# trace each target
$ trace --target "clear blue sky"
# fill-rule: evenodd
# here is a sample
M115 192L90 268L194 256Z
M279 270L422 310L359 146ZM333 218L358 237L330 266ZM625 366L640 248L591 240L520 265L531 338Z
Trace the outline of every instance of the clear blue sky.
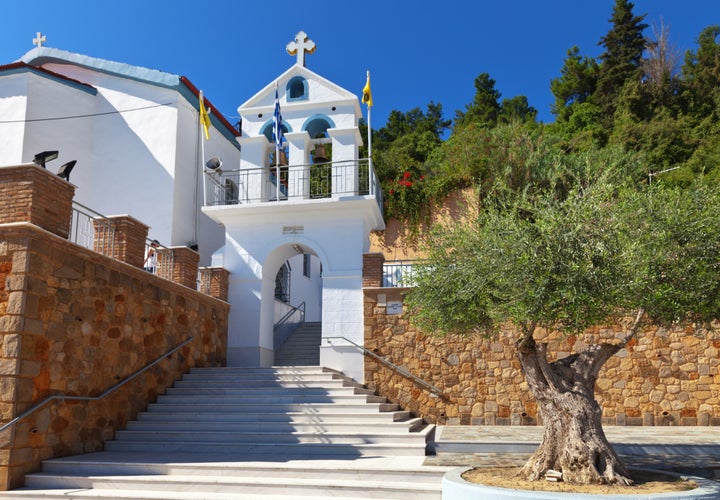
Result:
M0 64L12 63L33 47L32 40L38 30L48 37L45 46L188 76L233 124L237 119L237 107L295 62L284 50L297 31L304 30L318 47L315 53L306 57L308 68L359 95L365 82L366 69L371 71L374 102L372 128L383 127L391 110L423 109L431 101L442 104L445 117L450 119L474 97L474 77L483 72L490 73L503 97L526 95L542 121L552 122L550 80L558 76L568 48L578 44L583 55L598 56L603 49L596 44L608 30L614 0L517 0L497 1L475 0L383 0L308 2L304 1L198 0L126 0L120 1L36 0L2 2L3 28L0 32ZM720 0L636 0L635 14L647 13L647 24L663 20L670 28L671 40L681 52L693 47L702 28L720 23Z

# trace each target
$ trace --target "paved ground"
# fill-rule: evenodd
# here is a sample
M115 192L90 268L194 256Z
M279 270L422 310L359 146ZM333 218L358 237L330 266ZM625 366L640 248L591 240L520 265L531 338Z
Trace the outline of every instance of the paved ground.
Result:
M655 427L605 426L604 430L608 439L629 466L660 468L720 480L720 427ZM541 441L542 427L510 426L438 426L435 437L439 454L425 458L426 465L518 466L526 461L532 448Z

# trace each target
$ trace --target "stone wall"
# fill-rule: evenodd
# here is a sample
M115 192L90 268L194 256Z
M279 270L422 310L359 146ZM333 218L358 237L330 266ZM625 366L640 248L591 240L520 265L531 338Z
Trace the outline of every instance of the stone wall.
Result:
M226 358L228 303L196 291L197 254L189 249L180 266L189 267L173 276L179 283L169 281L140 269L146 226L139 222L114 226L113 244L124 239L131 243L118 245L122 251L112 258L68 242L73 185L36 166L0 167L0 193L4 197L0 209L0 426L22 417L0 432L0 490L22 487L25 473L39 469L42 459L101 450L105 440L112 439L115 430L123 427L181 375L194 366L223 366ZM99 400L53 400L24 417L23 413L53 396L97 397L129 378L128 382ZM217 286L214 291L227 297L227 289ZM133 378L138 372L159 359L158 363ZM164 356L180 344L185 344L171 356ZM112 233L105 231L98 234L102 239Z
M365 357L365 382L379 394L433 423L468 425L540 425L536 407L514 354L514 343L518 337L513 328L506 328L497 338L466 338L450 335L440 338L426 335L410 324L407 317L401 314L387 314L387 303L402 301L405 289L365 288L365 347L440 389L443 395L438 397L369 357ZM697 331L692 328L669 330L650 325L623 350L610 359L600 373L596 386L597 399L603 408L603 423L618 425L720 425L720 327L710 331ZM622 336L622 330L619 326L596 328L582 335L565 337L539 332L538 339L549 343L549 352L559 359L598 341L609 340Z
M228 304L185 287L159 278L133 266L102 256L27 224L0 228L0 419L5 423L50 395L96 396L192 336L191 343L106 398L91 402L53 402L20 421L17 425L0 433L0 489L20 486L24 473L38 468L41 460L51 457L102 450L104 440L111 439L115 429L121 428L192 366L220 366L225 364Z

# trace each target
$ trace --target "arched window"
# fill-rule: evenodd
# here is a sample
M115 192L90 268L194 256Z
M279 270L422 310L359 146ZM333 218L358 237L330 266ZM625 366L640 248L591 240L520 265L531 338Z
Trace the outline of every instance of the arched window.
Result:
M327 137L327 129L336 127L335 126L334 122L327 116L319 114L315 114L308 118L301 129L307 131L311 139L315 139L321 137Z
M273 132L274 124L272 120L269 120L261 129L261 135L265 135L269 142L273 142ZM285 134L291 131L283 120L282 126L283 134Z
M286 97L288 101L308 100L309 96L308 87L307 81L303 78L299 76L296 76L289 80L287 84L286 91Z

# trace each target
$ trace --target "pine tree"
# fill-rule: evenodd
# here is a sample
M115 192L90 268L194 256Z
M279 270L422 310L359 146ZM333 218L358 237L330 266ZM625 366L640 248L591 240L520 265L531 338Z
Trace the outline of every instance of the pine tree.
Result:
M601 38L600 45L605 46L605 51L600 57L600 63L597 85L594 95L594 101L601 109L605 118L611 120L616 108L616 100L626 82L632 79L639 79L641 75L641 62L646 43L643 32L648 25L642 22L645 16L635 16L632 11L634 7L633 3L626 0L616 0L611 19L612 27L606 35Z

